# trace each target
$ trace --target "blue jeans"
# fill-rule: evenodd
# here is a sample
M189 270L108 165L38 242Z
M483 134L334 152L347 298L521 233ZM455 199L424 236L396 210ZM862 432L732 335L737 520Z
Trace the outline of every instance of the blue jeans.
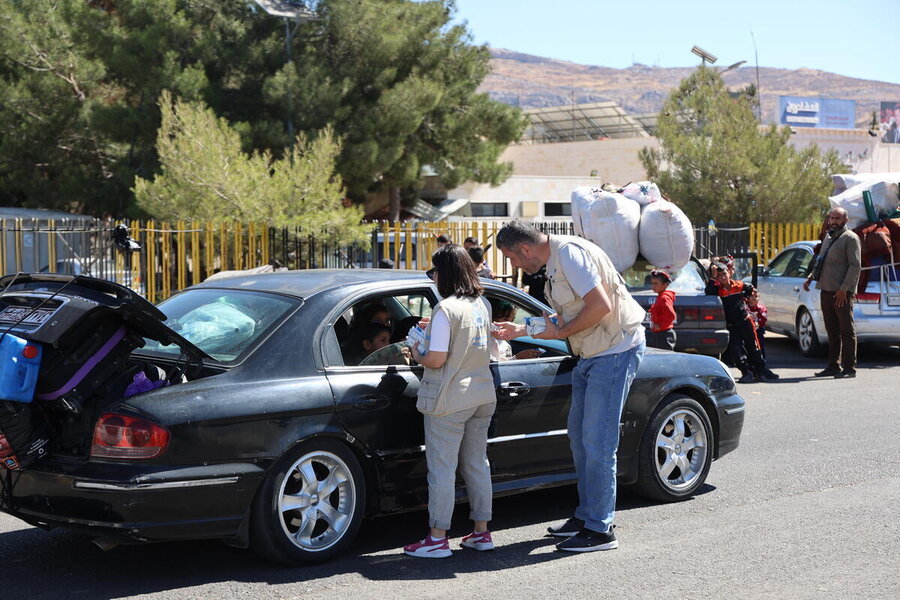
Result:
M575 512L575 517L584 521L586 528L601 533L609 531L613 520L616 497L616 452L619 440L621 414L632 382L645 352L646 345L642 343L622 353L580 359L573 372L571 406L568 418L568 431L578 482L579 505Z

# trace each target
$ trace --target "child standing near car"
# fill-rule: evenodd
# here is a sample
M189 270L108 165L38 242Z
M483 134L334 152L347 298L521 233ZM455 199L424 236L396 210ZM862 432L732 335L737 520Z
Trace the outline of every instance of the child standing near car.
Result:
M674 308L675 292L667 288L672 280L667 272L660 270L654 270L650 272L651 289L657 294L657 299L649 310L650 322L650 327L646 334L646 342L648 347L660 348L675 351L676 335L674 329L674 323L676 319L676 313Z
M749 314L746 300L755 288L748 283L731 279L727 265L720 263L712 266L710 270L713 277L707 284L705 294L719 296L722 302L726 319L726 325L729 332L729 342L725 353L743 374L738 383L752 383L759 380L772 381L779 379L778 375L767 368L766 361L760 349L754 324Z
M762 356L766 359L765 335L767 319L767 307L760 301L758 289L754 288L747 299L748 312L756 327L757 338Z

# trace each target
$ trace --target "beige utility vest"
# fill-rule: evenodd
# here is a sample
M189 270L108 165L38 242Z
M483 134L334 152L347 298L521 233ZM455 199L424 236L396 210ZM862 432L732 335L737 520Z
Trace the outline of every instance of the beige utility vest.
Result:
M598 324L571 336L568 339L573 351L580 356L588 358L607 350L622 341L625 332L630 333L640 326L646 313L628 292L623 279L615 269L612 262L603 250L591 242L579 237L562 235L549 235L550 255L546 268L549 287L548 299L551 305L566 323L573 320L585 305L583 299L573 290L559 264L559 250L566 245L574 244L585 250L594 262L601 279L601 283L611 303L611 310Z
M417 409L424 414L442 416L496 401L495 387L490 369L490 350L489 341L491 321L487 307L481 298L462 298L454 296L443 300L435 307L435 313L439 308L447 316L450 326L450 341L447 359L440 369L425 368L418 392ZM430 323L425 332L426 340L430 340L431 328Z

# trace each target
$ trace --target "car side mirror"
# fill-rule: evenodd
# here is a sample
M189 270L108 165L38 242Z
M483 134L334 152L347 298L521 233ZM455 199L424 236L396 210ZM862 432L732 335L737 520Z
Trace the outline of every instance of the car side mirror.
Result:
M766 266L762 265L758 265L756 271L757 277L768 277L770 274L769 268Z

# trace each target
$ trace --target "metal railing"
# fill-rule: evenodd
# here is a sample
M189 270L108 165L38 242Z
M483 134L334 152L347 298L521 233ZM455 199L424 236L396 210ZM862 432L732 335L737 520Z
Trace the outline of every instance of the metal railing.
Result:
M515 284L517 276L493 241L506 219L480 221L373 223L369 246L329 244L317 232L297 228L278 228L259 223L124 221L67 222L42 219L0 219L0 264L5 272L56 272L94 275L129 286L155 303L219 271L247 269L269 264L295 269L328 268L384 268L389 258L392 268L424 270L431 266L430 257L437 247L437 236L443 234L460 245L466 237L475 237L486 250L485 258L492 271ZM695 229L695 256L703 258L735 252L757 251L764 265L783 247L797 240L818 238L819 224L752 224ZM540 229L552 234L574 234L572 220L563 218L535 223ZM131 239L138 243L130 245L115 231L118 225L126 226Z

